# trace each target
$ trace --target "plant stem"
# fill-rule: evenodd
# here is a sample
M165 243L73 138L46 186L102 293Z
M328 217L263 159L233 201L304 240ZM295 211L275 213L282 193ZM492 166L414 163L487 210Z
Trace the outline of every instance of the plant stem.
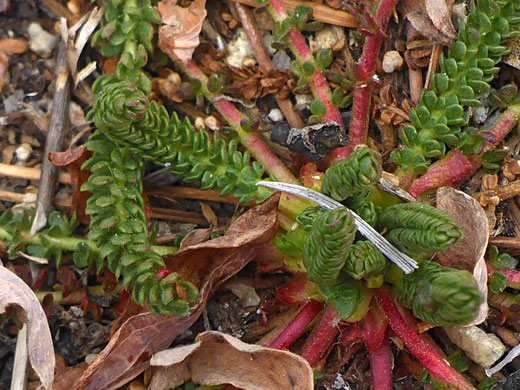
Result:
M340 313L336 310L332 304L326 306L321 318L314 327L311 333L305 343L301 352L301 356L308 361L312 368L314 367L328 350L339 332L339 322L341 319Z
M368 133L368 125L370 110L370 104L373 87L371 81L374 74L377 60L383 39L380 32L376 31L374 35L367 37L365 43L362 56L357 68L357 82L354 88L353 95L352 117L349 130L349 145L334 150L331 154L331 161L334 162L348 158L355 146L361 144L366 144ZM380 29L384 30L388 21L393 13L397 0L381 0L375 16L375 22Z
M36 245L40 246L46 243L66 251L72 252L76 251L79 244L87 243L93 252L99 252L99 249L95 243L85 238L70 236L72 237L54 237L48 234L39 232L31 236L26 234L23 239L23 240L26 245ZM162 256L177 252L178 248L169 246L155 245L151 246L152 250ZM12 236L7 231L0 227L0 241L6 240L11 242Z
M498 269L494 268L490 262L486 260L486 264L488 277L491 277L493 273L498 272L503 273L506 277L506 286L515 289L520 289L520 271L512 269Z
M454 369L425 342L415 329L408 324L401 315L392 297L390 290L386 287L380 287L375 293L375 297L390 325L392 329L403 342L407 348L415 357L429 372L434 379L442 381L452 388L463 390L476 390L465 378Z
M242 113L228 100L220 99L223 96L209 91L207 84L208 80L204 73L198 67L192 60L184 66L178 63L179 67L192 79L198 79L202 85L201 89L204 96L208 99L224 118L228 123L237 133L240 141L256 160L264 164L268 172L276 178L276 180L294 184L299 184L299 182L294 176L269 148L257 133L251 132L246 132L241 125L241 120L248 120L247 116Z
M249 8L239 3L234 3L234 5L244 30L248 38L254 55L259 64L260 68L266 72L271 72L274 68L270 58L262 40L261 34L259 32L254 19ZM302 128L305 126L303 121L296 112L290 99L277 97L275 96L276 101L283 113L289 124L293 128Z
M300 31L291 28L288 34L291 49L296 59L301 65L307 61L311 62L314 66L314 72L310 77L310 84L311 90L315 98L319 100L324 104L326 111L322 118L323 122L333 121L339 124L340 128L345 131L345 128L338 108L332 102L332 96L329 85L322 71L319 69L310 49ZM288 15L281 1L282 0L270 0L270 5L268 8L275 22L280 23L287 19Z
M270 348L281 349L286 349L301 336L310 323L313 321L323 308L324 304L315 300L311 300L303 306L303 307L294 318L276 338L268 345Z
M459 184L468 179L480 167L482 153L466 156L457 150L452 150L441 160L431 165L426 174L412 182L408 192L413 196L416 197L422 193L442 186ZM498 119L487 132L491 136L492 142L488 142L483 151L489 150L493 148L501 141L505 138L518 122L520 115L520 103L509 107Z
M380 390L392 390L392 378L393 356L392 354L390 340L387 332L385 332L384 337L378 348L373 351L369 352L370 366L371 370L372 388Z

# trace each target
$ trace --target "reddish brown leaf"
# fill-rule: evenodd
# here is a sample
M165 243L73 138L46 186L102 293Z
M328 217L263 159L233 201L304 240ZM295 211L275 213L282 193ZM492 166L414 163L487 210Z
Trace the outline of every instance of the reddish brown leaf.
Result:
M19 317L23 322L27 324L27 342L29 358L32 367L40 379L43 385L46 389L50 389L52 385L54 374L55 359L51 335L47 320L45 313L33 291L18 277L0 264L0 314L4 313L8 308L13 306L17 308Z
M177 0L166 0L158 3L158 9L161 15L164 26L159 28L159 47L167 54L171 57L177 59L182 63L186 63L190 60L195 49L199 44L199 36L203 22L207 14L205 7L206 0L194 0L189 7L185 8L176 5Z
M185 249L175 254L164 257L168 268L176 271L199 288L199 296L197 302L191 309L187 317L169 316L156 316L150 313L140 313L128 319L115 333L107 346L97 357L84 374L74 389L79 390L108 390L118 388L138 375L148 367L150 357L155 353L168 347L178 335L190 327L201 314L209 297L221 283L236 273L257 255L258 247L273 237L277 228L277 207L280 195L274 195L261 204L243 214L228 230L224 236Z
M247 390L274 390L285 389L312 390L314 386L312 370L308 362L293 353L245 343L229 335L213 331L201 333L197 336L193 345L179 347L159 352L152 357L151 365L161 366L152 379L148 390L165 390L183 384L190 376L195 383L210 386L224 384L229 384Z
M190 246L196 245L206 241L211 237L212 228L207 229L195 229L189 232L184 238L181 242L179 248L181 251Z
M81 185L87 182L90 172L89 170L81 170L82 164L90 158L93 153L89 151L83 146L79 147L62 152L53 152L49 153L49 160L56 166L66 168L70 174L72 179L72 184L74 187L74 192L72 198L71 211L77 213L78 221L85 224L88 224L90 218L85 214L86 203L91 194L87 192L80 191Z
M56 373L56 378L53 384L52 390L70 390L75 384L87 368L87 363L81 363L75 366L67 367Z

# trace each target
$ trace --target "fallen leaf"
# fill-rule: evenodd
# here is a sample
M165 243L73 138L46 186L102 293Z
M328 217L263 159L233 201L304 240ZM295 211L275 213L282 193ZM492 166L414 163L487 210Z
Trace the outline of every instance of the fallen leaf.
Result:
M85 363L81 363L75 366L67 367L57 372L52 388L52 390L70 390L75 384L84 372L88 365Z
M402 8L402 12L414 28L421 33L421 35L435 43L449 44L450 40L456 38L456 33L451 21L451 10L453 2L449 0L449 7L445 0L405 0L399 3Z
M189 232L182 240L179 247L181 251L190 246L196 245L206 241L210 238L213 228L209 228L207 229L194 229Z
M26 52L28 49L28 45L26 41L21 39L4 38L0 40L0 92L6 82L6 77L8 69L8 63L9 57L15 54L20 54Z
M148 390L164 390L180 385L186 381L187 374L195 383L210 386L224 384L230 384L245 390L275 390L284 389L312 390L314 386L312 369L307 361L293 353L245 343L229 335L214 331L201 333L197 336L193 345L179 347L159 352L152 357L150 365L163 366L155 373Z
M219 285L239 271L257 255L259 246L271 239L277 231L277 207L280 195L275 194L261 204L249 210L237 219L224 236L190 247L164 258L168 267L182 275L184 279L189 281L199 288L199 298L186 317L170 316L156 316L148 312L138 314L128 319L115 333L107 346L95 359L76 385L74 390L110 390L120 387L134 378L149 367L149 358L155 353L168 347L176 337L190 327L201 314L209 297Z
M479 324L485 320L488 312L487 297L487 272L484 257L488 243L489 235L489 227L485 212L478 202L472 197L462 192L449 187L441 187L437 192L437 208L445 212L452 217L457 224L463 231L464 236L457 244L447 249L437 253L437 261L444 266L470 271L474 276L478 287L484 298L477 317L467 326Z
M182 63L186 64L191 58L195 49L200 44L199 37L203 22L207 14L205 7L206 0L194 0L189 7L185 8L176 5L177 0L166 0L158 3L158 8L164 25L159 28L159 47L169 56L177 59Z
M54 375L55 359L51 334L45 313L33 291L16 275L0 264L0 284L2 287L0 290L0 314L4 313L8 307L13 306L18 308L18 316L23 322L27 324L27 342L29 358L32 367L40 379L43 386L47 389L51 389Z
M81 167L93 154L83 146L82 146L62 152L50 152L48 158L55 166L66 168L69 173L70 173L74 189L71 206L71 211L77 213L77 218L81 223L88 224L90 218L85 214L86 202L91 195L90 192L80 191L80 188L82 184L86 183L90 175L90 170L81 170Z

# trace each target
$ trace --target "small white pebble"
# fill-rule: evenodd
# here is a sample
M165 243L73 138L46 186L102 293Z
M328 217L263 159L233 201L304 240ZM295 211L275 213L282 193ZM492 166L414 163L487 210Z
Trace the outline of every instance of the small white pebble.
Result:
M250 45L246 35L243 29L237 29L237 32L234 38L229 44L227 48L229 54L226 58L227 63L231 66L241 68L244 58L249 57L253 57L253 53Z
M402 57L397 50L393 50L385 53L382 64L383 70L387 73L391 73L402 68L404 61Z
M283 115L280 109L276 108L274 108L269 112L268 117L271 121L276 122L283 120Z
M194 122L194 125L196 129L203 128L204 130L205 126L204 119L200 117L197 117Z
M300 110L307 109L314 99L312 95L299 94L295 94L295 109Z
M345 35L343 27L333 26L325 26L316 33L314 40L312 37L309 39L309 43L311 50L315 53L322 49L331 49L335 47L342 39L345 39Z
M477 124L481 124L485 122L488 116L489 108L483 106L475 109L473 113L473 119Z
M32 153L32 148L30 144L26 143L22 143L15 151L16 157L20 162L25 162L28 160Z
M38 23L31 23L28 28L28 33L30 40L30 49L35 52L46 55L50 55L53 49L57 43L57 37L44 30Z
M217 120L214 116L209 116L204 119L204 123L209 129L214 130L218 130L219 128Z

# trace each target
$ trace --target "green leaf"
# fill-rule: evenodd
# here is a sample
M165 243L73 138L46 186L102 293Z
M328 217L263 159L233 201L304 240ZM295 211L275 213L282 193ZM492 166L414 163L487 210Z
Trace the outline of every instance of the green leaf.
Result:
M323 49L318 52L316 56L316 60L318 67L319 68L323 71L330 66L333 60L333 53L331 49Z
M325 114L327 110L326 109L326 105L325 107L324 103L317 99L311 103L310 108L311 113L318 116L321 116Z
M497 294L505 290L506 286L507 279L506 275L500 272L494 272L489 280L489 288L491 292Z
M325 302L333 304L336 309L340 312L342 318L346 319L353 314L361 300L363 294L361 289L358 284L351 281L343 281L331 286L319 286L319 291L324 297Z
M314 73L315 69L315 68L312 62L310 61L305 61L302 66L302 68L304 72L305 75L309 77L310 76Z

